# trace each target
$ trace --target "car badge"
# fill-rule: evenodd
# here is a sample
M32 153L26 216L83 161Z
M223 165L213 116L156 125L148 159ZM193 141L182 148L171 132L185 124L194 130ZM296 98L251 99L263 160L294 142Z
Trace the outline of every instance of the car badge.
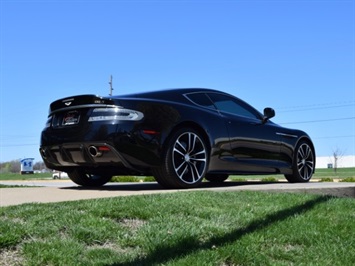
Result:
M70 106L74 100L74 98L69 98L67 99L66 99L62 101L66 106Z

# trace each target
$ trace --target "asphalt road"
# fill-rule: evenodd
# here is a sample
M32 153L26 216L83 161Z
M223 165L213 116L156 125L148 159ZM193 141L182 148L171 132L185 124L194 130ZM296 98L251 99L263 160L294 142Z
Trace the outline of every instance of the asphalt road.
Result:
M102 187L88 188L79 187L69 180L52 180L42 181L0 181L0 184L9 185L17 185L30 186L32 187L4 188L0 188L0 207L30 203L40 203L59 202L88 199L114 197L146 194L182 192L201 190L224 191L241 191L246 190L276 192L289 192L312 193L326 195L332 195L340 197L346 197L355 198L355 183L321 182L314 182L293 184L285 182L280 182L270 183L250 181L251 182L225 182L221 184L216 184L205 182L197 189L181 190L168 190L164 189L155 182L147 183L109 183Z

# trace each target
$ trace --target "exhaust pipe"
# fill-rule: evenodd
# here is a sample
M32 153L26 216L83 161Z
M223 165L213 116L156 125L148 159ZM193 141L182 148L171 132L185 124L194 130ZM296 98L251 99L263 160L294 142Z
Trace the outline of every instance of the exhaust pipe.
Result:
M102 156L102 152L97 149L98 148L94 146L90 146L88 149L89 152L92 157L94 158Z

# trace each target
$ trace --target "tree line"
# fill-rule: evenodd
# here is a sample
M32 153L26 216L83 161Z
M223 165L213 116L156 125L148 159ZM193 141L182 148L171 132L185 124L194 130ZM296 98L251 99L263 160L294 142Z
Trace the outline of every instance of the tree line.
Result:
M13 161L4 162L0 163L0 173L20 173L21 169L21 162L17 160L11 160ZM43 161L39 162L36 162L33 166L33 170L36 171L42 171L43 169L47 169Z

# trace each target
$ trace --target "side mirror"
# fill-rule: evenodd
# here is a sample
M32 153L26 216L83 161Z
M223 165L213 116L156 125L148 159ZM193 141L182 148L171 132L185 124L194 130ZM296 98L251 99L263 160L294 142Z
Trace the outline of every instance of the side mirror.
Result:
M264 113L263 122L264 123L270 119L271 118L275 116L275 112L273 108L268 107L264 109Z

